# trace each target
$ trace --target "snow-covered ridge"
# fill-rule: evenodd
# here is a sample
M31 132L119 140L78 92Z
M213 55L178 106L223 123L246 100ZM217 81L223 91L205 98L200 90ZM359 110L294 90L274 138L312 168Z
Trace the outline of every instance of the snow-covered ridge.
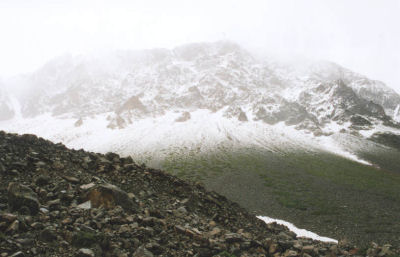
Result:
M22 104L22 116L32 117L49 112L56 116L70 114L77 118L109 112L115 112L126 121L134 116L159 115L169 110L184 109L194 110L203 108L213 110L218 110L230 106L232 111L247 109L247 115L261 114L258 118L273 123L290 119L293 113L298 112L303 108L308 112L310 108L304 96L320 86L333 88L341 84L354 91L355 95L362 100L371 101L381 106L387 115L393 115L395 109L400 102L400 96L382 83L369 79L330 62L309 62L302 66L257 58L239 46L229 42L186 44L171 50L158 49L139 51L116 51L96 56L66 56L57 58L48 63L39 70L21 81L30 89L28 94L20 97ZM301 114L300 120L311 120L317 127L322 125L314 120L324 119L323 114L314 112ZM342 101L336 95L334 99L326 99L325 103L317 102L316 110L320 107L327 109L330 100ZM129 107L129 101L134 97L144 108L138 111L135 105ZM300 103L301 108L295 107L292 103Z
M285 154L294 151L316 152L327 151L366 165L375 165L360 157L338 139L343 135L365 139L378 132L389 132L400 136L399 121L400 96L382 83L367 78L330 62L309 63L301 68L269 60L260 60L237 45L227 42L188 44L171 50L159 49L140 51L119 51L97 56L64 56L53 60L31 75L20 78L16 83L21 83L29 89L16 98L0 90L0 129L10 132L35 134L55 142L61 142L71 148L104 153L111 151L125 156L129 155L140 161L148 162L162 160L175 153L182 154L192 151L207 152L222 146L229 149L248 147L261 148L277 154ZM314 237L319 240L335 241L302 231L296 231L299 236ZM290 224L284 224L295 230Z
M205 108L190 113L188 120L178 121L182 116L181 112L168 112L161 116L144 118L133 120L131 124L123 129L107 129L108 119L108 114L100 115L91 118L83 119L78 126L74 118L56 118L48 114L34 118L20 119L16 118L12 122L6 121L0 122L0 128L9 132L20 133L32 133L55 142L63 142L67 147L105 153L111 151L127 156L132 156L140 160L162 160L170 154L181 149L189 149L204 152L217 148L222 145L231 149L245 147L253 147L265 149L278 153L296 151L327 151L364 164L370 164L343 148L329 136L316 137L311 133L297 129L293 126L288 126L281 122L274 125L268 125L261 121L252 121L244 122L226 117L223 110L216 112L211 112ZM333 133L349 124L332 126L329 130Z
M0 129L22 133L34 133L55 141L60 141L71 147L103 152L113 150L125 155L161 152L182 145L196 146L227 142L239 145L251 143L267 148L278 142L281 146L300 145L315 146L366 164L369 164L337 144L330 135L344 133L362 137L370 131L389 131L400 134L397 125L400 102L400 96L381 82L372 80L333 63L324 61L309 62L304 65L293 65L273 60L258 58L234 43L227 42L189 44L172 49L158 49L139 51L117 51L95 56L65 56L54 59L32 74L15 80L13 85L21 84L30 89L16 98L1 93L0 117L8 121L0 123ZM279 131L285 131L284 136L280 136ZM126 145L136 145L130 148Z

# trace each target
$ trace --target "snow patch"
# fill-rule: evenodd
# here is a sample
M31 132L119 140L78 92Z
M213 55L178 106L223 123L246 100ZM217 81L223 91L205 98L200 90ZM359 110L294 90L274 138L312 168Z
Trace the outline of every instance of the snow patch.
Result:
M311 239L320 241L325 242L329 242L338 243L338 241L334 239L317 235L317 234L307 230L298 228L293 224L289 222L283 220L271 218L266 216L258 216L256 217L262 220L267 224L275 222L278 224L286 226L290 231L294 232L297 236L298 237L302 237L311 238Z
M362 164L372 166L373 164L367 161L360 158L356 155L355 154L345 150L341 147L338 144L332 137L328 136L323 136L318 139L322 146L328 151L344 157L351 160L358 162Z
M400 105L397 105L397 106L394 112L393 119L398 122L400 122Z
M107 116L112 113L106 113L83 119L83 124L78 127L74 126L76 118L65 117L61 118L46 114L33 118L23 119L16 117L12 120L0 122L0 128L8 132L23 133L32 133L55 142L61 142L71 148L104 153L111 151L116 152L124 156L129 155L139 159L143 157L162 158L175 151L179 148L195 149L201 151L207 151L223 144L227 144L233 147L247 147L256 146L276 152L299 150L311 151L325 150L367 165L372 165L346 150L331 136L316 137L310 133L298 130L293 126L288 126L281 122L274 125L268 125L261 121L255 121L241 122L236 119L224 118L224 110L213 113L205 109L200 109L191 112L191 118L184 122L175 122L176 118L180 116L183 110L170 111L161 116L135 119L123 129L111 129L107 128L108 123ZM332 123L329 128L335 132L347 124L340 125ZM20 108L14 104L16 111Z

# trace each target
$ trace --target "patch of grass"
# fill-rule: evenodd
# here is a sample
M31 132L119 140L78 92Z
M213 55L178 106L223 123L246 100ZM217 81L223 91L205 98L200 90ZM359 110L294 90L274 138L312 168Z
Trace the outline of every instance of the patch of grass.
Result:
M367 244L371 241L394 242L400 235L400 225L394 222L400 219L400 173L382 170L372 166L367 166L327 152L297 151L285 151L277 149L273 152L269 150L252 147L237 149L226 147L220 147L216 150L206 152L186 150L191 153L177 152L172 154L162 162L162 167L169 172L186 179L203 181L208 188L221 193L248 209L264 215L281 218L292 222L301 227L338 239L344 236L350 238L359 245ZM385 224L378 223L381 231L392 231L383 236L374 227L369 235L365 233L364 228L374 226L374 223L382 221L382 214L388 215Z
M300 210L307 210L307 206L305 205L305 201L301 200L298 199L294 197L288 192L282 191L284 192L278 192L277 195L278 193L277 201L283 206L288 208L292 208Z

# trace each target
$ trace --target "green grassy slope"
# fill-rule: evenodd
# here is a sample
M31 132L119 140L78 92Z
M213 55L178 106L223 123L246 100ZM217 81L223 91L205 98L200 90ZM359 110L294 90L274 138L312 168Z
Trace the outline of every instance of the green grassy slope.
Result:
M172 173L187 179L203 181L208 188L223 194L257 214L283 219L292 222L298 226L332 238L341 239L345 238L360 245L364 245L372 241L400 245L400 173L363 165L327 152L298 151L278 153L256 148L244 148L235 150L222 147L216 150L205 153L190 151L183 154L172 154L161 163L162 167Z

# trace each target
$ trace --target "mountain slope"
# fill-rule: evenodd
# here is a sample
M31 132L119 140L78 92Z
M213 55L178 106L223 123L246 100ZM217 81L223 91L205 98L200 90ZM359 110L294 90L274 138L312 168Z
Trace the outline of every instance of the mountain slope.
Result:
M264 256L272 254L276 256L294 256L305 253L343 255L349 256L369 253L369 256L388 256L397 250L375 246L365 252L344 243L339 244L318 242L305 238L298 238L285 227L275 224L266 224L234 203L214 192L208 192L198 184L188 183L161 171L139 166L130 158L120 158L117 154L107 153L106 155L70 150L59 144L55 144L31 135L12 135L0 131L1 168L0 173L0 225L0 251L3 256L183 256L191 255L200 256Z
M393 182L398 181L400 151L396 142L400 139L400 126L398 122L400 96L381 82L372 80L333 63L324 61L308 62L297 65L259 57L230 42L188 44L172 49L158 49L139 51L116 51L96 56L67 56L56 58L32 74L16 80L30 89L18 97L20 104L14 104L15 117L0 122L0 128L10 132L33 133L56 142L62 142L69 147L104 153L112 151L155 167L161 167L186 178L203 181L206 185L245 205L248 209L260 211L260 214L289 220L332 237L346 237L360 244L366 244L373 238L379 237L384 242L389 241L394 245L398 239L393 210L397 210L399 203L395 201L390 203L395 207L391 209L385 204L391 201L390 192L397 195ZM359 225L363 228L374 222L378 224L381 214L390 213L385 224L385 231L364 232L355 228L351 212L342 208L335 194L347 199L346 205L354 206L363 218ZM324 214L317 214L327 208L326 201L339 210L332 213L329 225L324 225ZM296 195L288 195L288 189L296 185L295 176L301 183L302 191ZM264 186L262 181L274 176L282 186ZM317 228L305 218L311 213L319 220ZM274 208L260 207L264 198L269 200ZM370 190L354 182L359 179L371 186ZM364 170L370 180L362 180ZM249 193L247 199L235 197ZM230 164L243 161L237 168ZM306 210L295 207L299 205L306 205ZM319 194L320 198L311 198L312 194ZM246 191L254 186L260 190ZM302 186L307 185L311 188L308 192ZM242 153L244 149L255 156ZM321 182L320 186L307 180ZM363 202L372 199L370 204ZM203 165L209 161L212 165Z
M331 111L341 112L350 107L362 104L353 114L360 114L360 110L375 108L378 120L386 119L385 114L392 116L400 102L400 96L380 82L368 79L334 64L322 62L309 64L300 71L290 66L281 67L281 64L265 62L257 59L237 45L225 42L186 45L172 50L158 49L139 52L116 52L98 57L83 56L76 58L69 56L53 60L26 80L32 91L25 97L21 112L26 118L49 112L57 116L68 114L78 117L85 117L96 114L112 112L126 121L133 118L151 115L161 115L167 111L183 109L187 110L206 109L215 111L228 106L232 111L241 109L248 115L252 115L269 123L284 121L299 123L305 120L317 121L316 126L324 126L319 122L327 118L316 112L306 113L304 109L308 111L317 107L328 107L326 103L307 103L307 97L312 91L335 87L348 88L348 92L337 92L330 100L335 100L340 97L349 100L349 93L359 98L354 102L334 107ZM291 117L300 112L305 112L301 116ZM375 106L364 106L371 101ZM295 107L296 102L301 106ZM288 90L292 95L287 95Z

